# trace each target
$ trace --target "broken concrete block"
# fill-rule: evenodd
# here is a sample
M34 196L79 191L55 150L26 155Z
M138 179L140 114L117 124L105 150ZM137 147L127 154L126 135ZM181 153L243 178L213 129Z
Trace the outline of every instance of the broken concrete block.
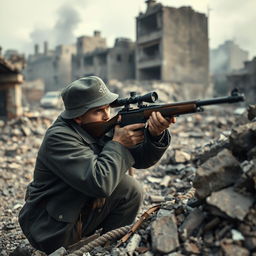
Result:
M205 214L200 210L197 208L196 208L192 211L191 211L179 229L181 237L184 241L197 229L198 229L205 218Z
M21 126L21 130L24 136L30 136L31 134L31 129L30 128L23 125Z
M164 196L150 195L149 198L150 202L153 203L160 203L165 201L165 197Z
M216 207L226 214L227 215L232 218L238 219L242 221L244 218L248 213L250 208L254 202L254 201L253 197L245 196L238 193L233 190L233 186L228 188L224 189L217 192L213 192L212 195L207 198L207 203Z
M195 243L193 243L186 241L184 244L184 248L187 253L189 253L189 255L195 255L200 254L200 251L198 247Z
M155 183L159 184L161 182L162 178L157 178L152 176L148 176L147 178L146 176L147 181L149 181L151 183Z
M213 191L217 191L232 184L241 176L242 172L241 168L239 165L239 163L229 150L225 149L218 153L215 157L209 159L197 169L196 176L193 182L193 185L196 189L196 197L202 199L210 195Z
M239 126L232 130L232 133L229 139L230 139L230 148L234 155L238 158L244 160L247 158L247 154L251 149L255 147L256 137L256 122L251 122L253 123L248 123L244 125Z
M183 163L188 162L191 158L190 154L187 153L179 150L176 150L175 153L174 157L174 161L177 163Z
M170 182L172 178L171 176L167 175L165 175L160 184L161 188L168 187Z
M248 119L250 120L254 120L252 119L256 118L256 104L254 105L249 105L248 110Z
M226 256L248 256L250 255L249 251L245 248L241 247L237 245L228 243L229 244L221 243L221 247L223 250Z
M126 250L129 255L133 255L134 252L139 245L139 244L141 240L141 236L138 234L134 234L130 240L126 247Z
M155 252L162 253L169 253L175 250L179 245L178 235L176 222L174 214L170 216L165 216L157 219L152 223L151 230L152 243L152 247Z

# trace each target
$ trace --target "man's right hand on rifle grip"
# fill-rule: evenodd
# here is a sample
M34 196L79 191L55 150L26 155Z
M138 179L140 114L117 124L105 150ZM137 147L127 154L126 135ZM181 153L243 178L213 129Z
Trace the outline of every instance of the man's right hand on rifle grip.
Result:
M140 129L145 127L145 123L137 123L135 124L127 125L123 127L120 127L120 125L116 125L114 131L114 135L112 140L118 142L127 148L132 147L144 141L144 134L143 129ZM119 123L121 120L121 116L119 116L118 121Z

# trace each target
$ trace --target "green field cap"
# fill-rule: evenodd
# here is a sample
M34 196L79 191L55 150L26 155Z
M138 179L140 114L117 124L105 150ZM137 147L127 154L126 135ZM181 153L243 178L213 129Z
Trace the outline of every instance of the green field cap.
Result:
M113 93L109 91L104 82L99 77L95 76L90 76L88 77L84 77L77 80L66 86L63 90L61 94L64 103L65 109L61 114L62 117L68 119L72 119L82 115L90 109L101 106L110 104L118 98L118 94Z

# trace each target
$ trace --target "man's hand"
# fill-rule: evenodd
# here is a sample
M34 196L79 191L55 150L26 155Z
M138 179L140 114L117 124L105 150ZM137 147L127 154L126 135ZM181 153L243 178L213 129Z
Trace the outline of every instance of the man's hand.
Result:
M115 126L115 128L114 135L112 140L115 141L119 142L119 143L128 148L136 145L144 141L144 134L143 130L137 130L145 127L145 124L143 123L136 123L138 124L133 124L122 127L121 127L118 125Z
M150 117L147 122L148 125L148 129L152 137L153 136L160 136L172 123L176 123L176 118L174 117L168 118L164 118L161 114L160 112L152 112L151 116Z

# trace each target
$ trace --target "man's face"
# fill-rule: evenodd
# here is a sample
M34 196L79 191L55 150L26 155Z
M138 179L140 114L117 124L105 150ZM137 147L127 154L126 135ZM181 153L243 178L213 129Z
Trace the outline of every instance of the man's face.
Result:
M85 124L89 123L96 122L108 121L110 118L110 107L109 105L106 105L102 106L91 109L88 111L83 115L77 118L75 118L75 121L79 124Z

